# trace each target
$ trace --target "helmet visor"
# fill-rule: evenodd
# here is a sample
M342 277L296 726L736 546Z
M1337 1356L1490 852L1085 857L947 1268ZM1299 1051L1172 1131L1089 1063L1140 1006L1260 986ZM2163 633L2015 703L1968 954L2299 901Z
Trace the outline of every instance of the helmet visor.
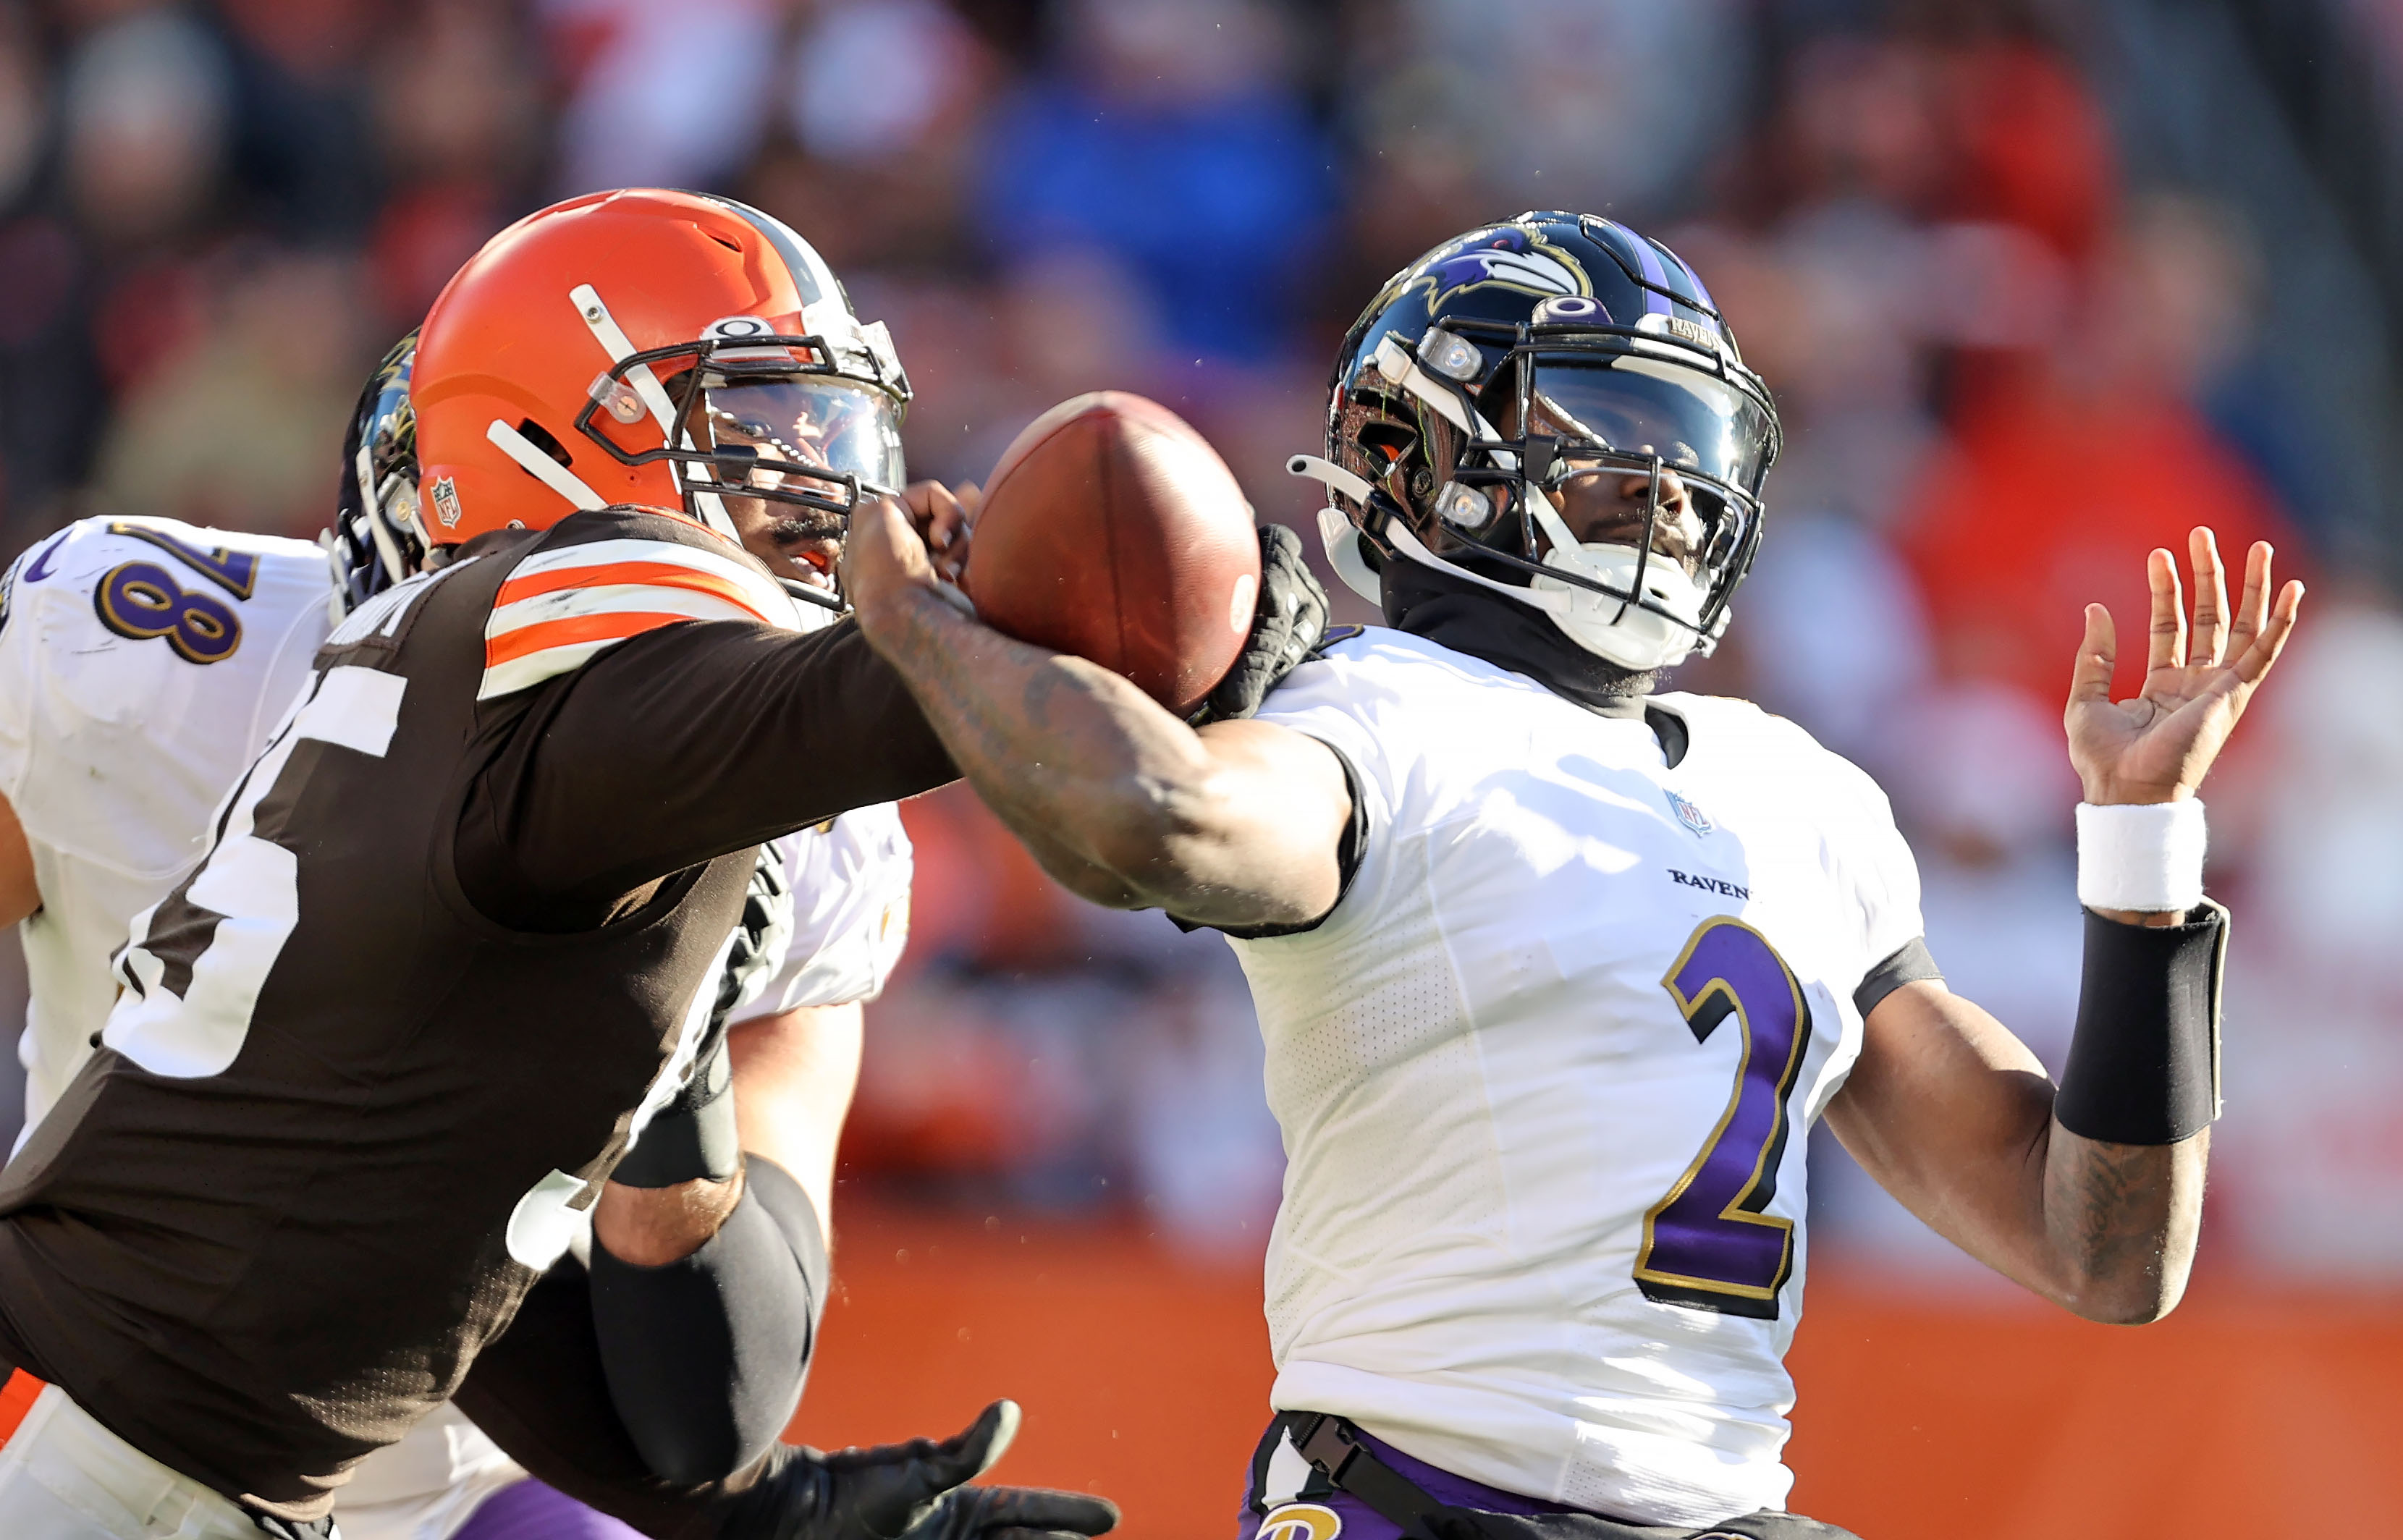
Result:
M711 448L718 454L721 472L729 483L759 489L821 493L825 487L807 472L853 476L865 486L896 492L906 480L898 416L894 401L882 393L827 377L799 380L735 381L707 388L701 417ZM728 460L747 454L751 461L749 471L739 476Z
M1745 393L1702 371L1633 354L1537 354L1534 368L1534 399L1528 434L1555 434L1570 440L1564 454L1573 460L1581 446L1643 459L1657 455L1667 467L1712 479L1757 497L1773 434L1768 409Z

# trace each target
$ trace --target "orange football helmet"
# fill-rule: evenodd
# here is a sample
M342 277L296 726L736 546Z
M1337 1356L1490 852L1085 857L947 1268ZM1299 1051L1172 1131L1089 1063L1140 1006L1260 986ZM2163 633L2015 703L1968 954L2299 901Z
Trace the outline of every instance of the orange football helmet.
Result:
M497 235L451 280L426 316L409 389L417 422L421 523L435 545L451 545L503 527L544 528L576 510L628 504L681 511L732 538L722 499L728 493L790 504L841 520L860 497L896 490L904 479L899 427L911 394L884 325L859 323L840 283L811 246L780 220L729 199L678 191L630 189L579 197L531 215Z

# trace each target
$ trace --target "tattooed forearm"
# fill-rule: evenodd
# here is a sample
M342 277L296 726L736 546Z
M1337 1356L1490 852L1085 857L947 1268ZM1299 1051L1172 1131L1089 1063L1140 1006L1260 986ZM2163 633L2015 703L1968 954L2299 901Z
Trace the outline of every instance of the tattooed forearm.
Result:
M910 604L901 623L883 626L877 644L908 682L937 731L982 798L1055 877L1095 902L1125 908L1146 901L1082 837L1108 829L1108 809L1139 802L1146 750L1174 756L1176 743L1152 743L1161 727L1182 732L1180 723L1146 723L1154 714L1125 681L1089 663L1014 642L967 619L947 604L929 597Z
M2044 1169L2046 1221L2059 1265L2061 1287L2084 1313L2114 1321L2149 1321L2166 1312L2182 1294L2198 1239L2207 1134L2166 1147L2116 1145L2082 1139L2055 1124Z

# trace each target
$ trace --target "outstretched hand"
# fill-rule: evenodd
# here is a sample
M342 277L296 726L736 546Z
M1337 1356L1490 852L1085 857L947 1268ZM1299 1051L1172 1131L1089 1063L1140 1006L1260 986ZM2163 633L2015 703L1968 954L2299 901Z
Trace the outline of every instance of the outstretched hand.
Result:
M2114 620L2105 605L2090 604L2064 719L2070 753L2090 804L2174 802L2191 796L2224 745L2257 687L2266 678L2294 627L2304 590L2301 582L2289 580L2271 603L2272 548L2258 541L2250 549L2242 598L2230 617L2221 562L2210 529L2199 527L2190 534L2189 546L2196 590L2190 636L2176 563L2167 549L2155 549L2147 559L2151 599L2147 673L2138 696L2114 702L2109 692L2118 651Z

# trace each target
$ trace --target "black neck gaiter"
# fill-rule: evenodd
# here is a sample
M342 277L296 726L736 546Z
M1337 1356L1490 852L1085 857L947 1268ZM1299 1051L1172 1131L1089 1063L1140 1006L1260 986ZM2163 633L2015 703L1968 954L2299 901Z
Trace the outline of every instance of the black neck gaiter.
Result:
M1583 650L1560 631L1546 615L1443 572L1401 558L1387 562L1382 574L1382 606L1388 625L1533 679L1561 697L1600 715L1644 720L1653 728L1671 767L1682 761L1688 742L1685 722L1672 713L1653 707L1646 697L1658 685L1658 671L1632 672Z
M1405 559L1387 562L1382 574L1382 608L1388 625L1533 679L1553 692L1602 715L1635 717L1643 715L1646 696L1656 687L1657 673L1629 671L1584 650L1563 634L1545 615L1448 574Z

